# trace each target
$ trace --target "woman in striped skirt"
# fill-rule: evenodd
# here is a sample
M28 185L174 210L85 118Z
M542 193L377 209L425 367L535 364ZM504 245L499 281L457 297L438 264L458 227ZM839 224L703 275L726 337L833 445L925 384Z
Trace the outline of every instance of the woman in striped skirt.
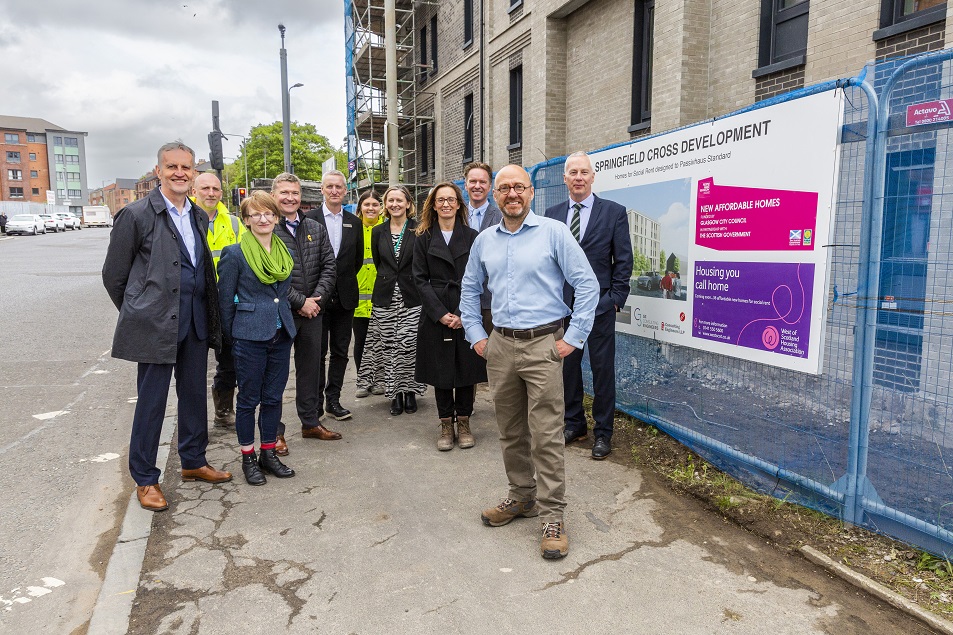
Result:
M420 302L412 271L416 223L413 219L415 208L412 197L406 187L397 185L387 189L383 196L385 221L372 230L371 245L372 258L377 270L377 277L372 296L373 310L357 384L359 390L377 386L383 387L385 395L392 400L391 414L395 416L405 412L412 413L417 411L416 396L424 394L427 386L415 380L415 368L417 337L417 327L421 313Z

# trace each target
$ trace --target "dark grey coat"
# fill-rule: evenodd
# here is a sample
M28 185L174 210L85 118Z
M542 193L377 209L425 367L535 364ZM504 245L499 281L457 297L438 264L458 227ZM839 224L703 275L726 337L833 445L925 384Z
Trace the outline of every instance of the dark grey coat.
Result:
M415 376L416 380L440 388L451 388L468 386L487 381L485 360L474 352L465 338L463 329L451 329L438 321L448 313L459 315L460 285L469 257L471 246L479 233L461 223L456 223L448 246L438 228L432 228L417 237L414 245L413 274L423 308L418 328Z
M179 287L181 282L180 247L162 195L157 187L145 198L135 201L121 210L115 217L102 273L103 283L111 299L120 312L115 331L112 352L113 357L141 363L174 364L177 356L178 336ZM204 249L205 299L209 347L217 349L221 347L221 324L213 260L206 240L201 240L196 249ZM191 213L202 237L207 236L208 216L199 206L192 204Z
M300 224L293 237L287 226L287 221L283 216L274 230L276 235L283 241L291 253L294 261L294 267L291 278L291 288L288 295L292 311L298 311L309 297L321 296L319 305L323 311L335 290L336 272L336 260L325 226L309 218L302 217L299 212Z

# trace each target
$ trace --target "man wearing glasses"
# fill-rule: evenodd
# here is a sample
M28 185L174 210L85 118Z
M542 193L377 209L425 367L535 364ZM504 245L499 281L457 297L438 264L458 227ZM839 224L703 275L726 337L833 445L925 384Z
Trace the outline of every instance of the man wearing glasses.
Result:
M530 210L535 191L524 168L510 164L497 172L494 195L503 215L501 224L480 234L474 243L462 283L460 309L466 337L476 352L486 359L490 389L500 430L504 464L511 489L501 504L483 511L481 518L486 526L503 526L518 517L542 517L541 555L547 559L558 559L568 554L568 540L563 519L565 509L563 358L584 345L593 323L599 287L588 260L566 224L538 216ZM482 325L480 299L485 280L492 295L493 331L488 334ZM568 283L574 290L575 301L568 327L563 328L563 320L571 312L563 298L563 286Z

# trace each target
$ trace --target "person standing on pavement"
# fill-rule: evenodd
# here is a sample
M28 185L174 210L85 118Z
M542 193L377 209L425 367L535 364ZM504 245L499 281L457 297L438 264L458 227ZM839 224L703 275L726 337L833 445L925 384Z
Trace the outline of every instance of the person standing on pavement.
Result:
M226 246L237 243L245 229L238 218L228 213L228 209L222 202L222 187L217 175L210 171L197 176L193 184L190 200L204 210L209 218L207 239L216 273L222 251ZM212 395L214 411L214 422L217 427L233 428L235 424L235 412L234 408L235 392L237 384L231 344L225 337L220 350L216 352L216 370L212 385Z
M0 234L5 235L6 233L6 228L8 217L4 211L0 211Z
M547 208L545 216L567 224L582 248L598 280L600 289L594 324L586 344L593 376L593 399L594 439L591 455L593 459L603 460L610 454L616 399L615 368L615 315L624 305L629 293L633 256L627 214L623 205L595 196L592 192L595 175L590 159L584 152L576 152L568 156L564 168L564 179L569 191L569 199ZM565 403L565 422L564 437L566 445L587 436L587 424L583 403L582 347L571 353L564 361L563 372ZM573 307L572 289L567 285L563 291L568 306Z
M333 290L336 274L336 264L327 232L323 226L300 213L301 187L298 177L289 173L281 173L273 180L271 193L282 215L274 232L285 244L292 256L294 262L289 293L290 307L294 314L295 335L294 340L296 411L302 426L302 439L339 440L343 436L322 426L320 363L324 308ZM278 424L277 454L286 457L289 452L285 435L285 424Z
M357 272L363 265L363 234L361 221L353 214L343 209L343 201L346 194L346 181L342 172L335 170L330 170L322 176L322 191L324 202L321 208L309 212L307 216L324 226L330 239L336 261L336 282L322 309L324 317L320 365L320 384L323 388L326 407L322 409L319 396L319 410L325 410L338 421L349 419L352 413L340 404L352 333L353 317L359 299ZM330 357L325 367L325 360L329 351Z
M423 307L417 333L416 360L416 380L433 386L440 422L437 449L445 452L453 449L455 438L461 450L471 448L476 444L470 428L476 384L487 381L485 360L475 353L465 339L459 314L460 285L469 257L471 245L479 233L467 225L467 214L460 189L452 183L444 182L433 187L424 204L415 242L412 269Z
M472 162L464 167L464 182L469 200L468 207L468 225L480 233L501 223L502 217L499 207L490 195L492 187L492 169L488 164L480 162ZM485 286L481 299L481 308L483 319L484 329L488 332L492 331L493 325L490 312L491 302L491 294Z
M358 388L383 387L385 395L392 400L391 416L417 412L416 396L424 393L427 387L415 379L417 328L421 312L419 295L413 275L413 262L416 222L413 218L415 207L409 191L403 185L388 187L384 194L385 222L372 229L372 257L378 272L372 297L373 307L365 353L358 376Z
M495 183L496 200L504 217L502 223L476 237L462 283L460 310L467 339L487 363L487 372L499 430L505 470L510 484L509 493L498 506L484 510L480 517L486 526L503 526L518 517L542 517L541 555L549 560L566 556L569 546L564 522L565 496L562 366L564 357L583 347L591 329L598 300L598 282L583 251L565 224L535 215L530 208L535 193L528 174L521 166L509 165L498 171ZM486 280L492 295L493 331L488 335L482 324L480 298ZM574 289L575 301L567 328L563 326L570 309L564 300L563 287L567 282Z
M356 370L360 369L372 311L372 295L377 273L371 253L371 233L373 228L382 222L380 197L377 191L372 188L363 193L359 198L357 206L357 214L362 223L364 252L363 265L357 274L359 290L359 303L354 312L353 333L354 340L353 353ZM367 388L358 388L355 395L358 398L364 398L372 394L380 395L384 393L383 389L377 386L371 386Z
M140 505L151 512L169 508L158 482L162 471L155 465L171 379L176 378L178 443L183 479L220 483L232 480L232 474L210 467L205 456L208 443L207 390L208 348L219 349L222 333L214 266L207 242L208 216L188 200L195 162L194 150L179 141L159 147L155 172L160 184L149 195L126 206L116 214L102 271L103 285L119 312L111 354L115 358L138 362L137 399L132 425L128 464Z
M281 212L275 200L265 192L255 191L241 203L242 220L249 229L238 243L224 248L219 270L219 298L224 332L233 343L239 386L236 432L241 449L243 473L248 484L256 486L266 484L265 471L279 478L292 478L296 473L279 460L276 451L278 427L281 418L283 393L289 374L291 348L296 332L289 301L290 279L294 265L290 250L273 232ZM254 448L256 408L260 435L260 456L256 456Z

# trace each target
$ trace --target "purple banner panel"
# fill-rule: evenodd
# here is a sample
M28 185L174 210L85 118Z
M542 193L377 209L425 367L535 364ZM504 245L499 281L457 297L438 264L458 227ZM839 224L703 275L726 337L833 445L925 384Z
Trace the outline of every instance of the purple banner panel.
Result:
M807 358L808 354L815 265L802 263L768 263L695 261L693 271L693 337L800 358Z
M953 99L945 99L947 100L933 101L920 103L907 106L906 111L906 125L909 127L936 123L947 122L953 120Z

